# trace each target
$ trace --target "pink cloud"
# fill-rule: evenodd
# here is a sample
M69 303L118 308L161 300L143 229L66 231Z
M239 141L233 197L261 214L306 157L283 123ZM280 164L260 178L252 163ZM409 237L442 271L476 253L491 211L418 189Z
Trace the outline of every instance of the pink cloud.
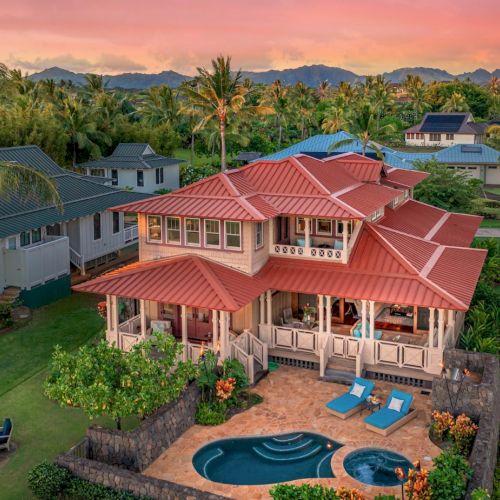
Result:
M89 69L98 68L112 73L144 67L149 71L172 69L193 75L196 66L209 64L210 58L220 53L231 53L235 66L256 69L280 68L316 63L341 66L360 73L390 70L396 67L421 65L441 67L455 73L483 66L490 70L500 66L500 35L497 24L500 17L500 2L493 0L476 0L473 5L465 0L388 0L347 2L343 0L246 0L154 0L109 2L101 0L20 0L2 6L2 22L0 28L0 60L17 62L27 70L39 62L62 59L88 62Z

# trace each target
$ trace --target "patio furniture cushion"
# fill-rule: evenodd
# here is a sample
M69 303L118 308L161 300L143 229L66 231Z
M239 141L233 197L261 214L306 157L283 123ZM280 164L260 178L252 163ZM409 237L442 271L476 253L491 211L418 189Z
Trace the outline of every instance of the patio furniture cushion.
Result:
M296 246L305 247L305 238L298 238L296 241ZM311 246L313 245L313 241L311 237L309 240L309 246Z
M354 408L367 398L371 393L374 387L374 383L359 377L356 377L348 391L348 392L334 399L326 404L327 408L331 409L340 413L346 413ZM363 392L359 397L352 394L352 391L356 385L363 387Z
M361 338L362 336L362 331L361 333L362 328L361 323L357 324L353 331L353 336L357 338ZM382 338L383 332L380 330L375 330L375 338L376 340L380 340ZM369 324L367 324L366 331L366 336L368 339L370 330Z
M338 240L335 240L334 243L334 249L337 250L343 250L343 242Z
M385 429L393 424L403 417L403 413L385 408L385 407L371 414L364 419L364 422L373 426L377 427L381 429Z
M404 400L393 397L388 407L388 409L400 412L402 407L404 403Z
M357 397L361 397L364 391L365 387L359 384L355 383L354 384L352 388L349 393L350 394Z
M402 415L406 415L409 411L413 400L413 395L399 390L393 389L390 394L385 406L386 408L390 408L389 407L393 398L396 398L404 401L401 408L402 409L398 412Z

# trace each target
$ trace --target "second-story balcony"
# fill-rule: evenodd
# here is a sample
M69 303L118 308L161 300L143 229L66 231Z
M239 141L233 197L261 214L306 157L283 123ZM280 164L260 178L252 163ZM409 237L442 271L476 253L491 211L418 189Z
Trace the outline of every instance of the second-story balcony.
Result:
M286 257L315 259L332 262L347 263L350 251L353 245L361 224L350 221L343 221L331 219L317 219L297 217L278 217L273 222L271 233L272 238L270 248L270 254Z

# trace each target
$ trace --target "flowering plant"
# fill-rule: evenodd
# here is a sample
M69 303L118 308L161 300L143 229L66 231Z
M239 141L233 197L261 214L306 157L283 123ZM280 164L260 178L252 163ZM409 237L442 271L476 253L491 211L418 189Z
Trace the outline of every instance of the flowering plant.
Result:
M381 403L381 399L379 395L370 395L367 399L370 403L375 404L379 404Z
M478 427L469 417L464 414L462 414L456 418L450 429L450 434L454 442L456 450L461 454L466 456L468 455L478 429Z
M335 493L339 500L364 500L365 498L361 492L358 489L352 488L341 487L337 489L336 488Z
M311 305L310 306L308 302L303 308L303 320L305 321L309 321L313 319L316 313L316 307Z
M105 319L106 319L107 315L107 305L106 301L102 301L97 304L97 311L100 316Z
M217 399L222 402L230 398L235 388L236 382L236 378L229 378L225 380L224 379L220 379L216 382L215 386Z
M432 429L438 439L442 440L449 439L450 435L450 430L454 422L453 416L448 412L441 412L436 410L432 412L433 423L432 424Z

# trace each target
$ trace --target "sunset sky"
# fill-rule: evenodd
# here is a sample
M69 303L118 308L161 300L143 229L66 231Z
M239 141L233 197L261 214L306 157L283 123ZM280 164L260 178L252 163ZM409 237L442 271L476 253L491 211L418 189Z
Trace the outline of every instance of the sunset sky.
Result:
M1 0L0 61L32 73L51 66L60 66L74 71L116 74L123 72L155 72L170 69L186 74L194 74L196 66L207 66L212 57L220 53L232 55L234 66L252 70L279 69L317 63L343 67L360 74L388 71L399 67L418 66L440 67L454 73L473 70L479 67L492 70L500 67L500 1L494 0L305 0L20 0L13 1Z

